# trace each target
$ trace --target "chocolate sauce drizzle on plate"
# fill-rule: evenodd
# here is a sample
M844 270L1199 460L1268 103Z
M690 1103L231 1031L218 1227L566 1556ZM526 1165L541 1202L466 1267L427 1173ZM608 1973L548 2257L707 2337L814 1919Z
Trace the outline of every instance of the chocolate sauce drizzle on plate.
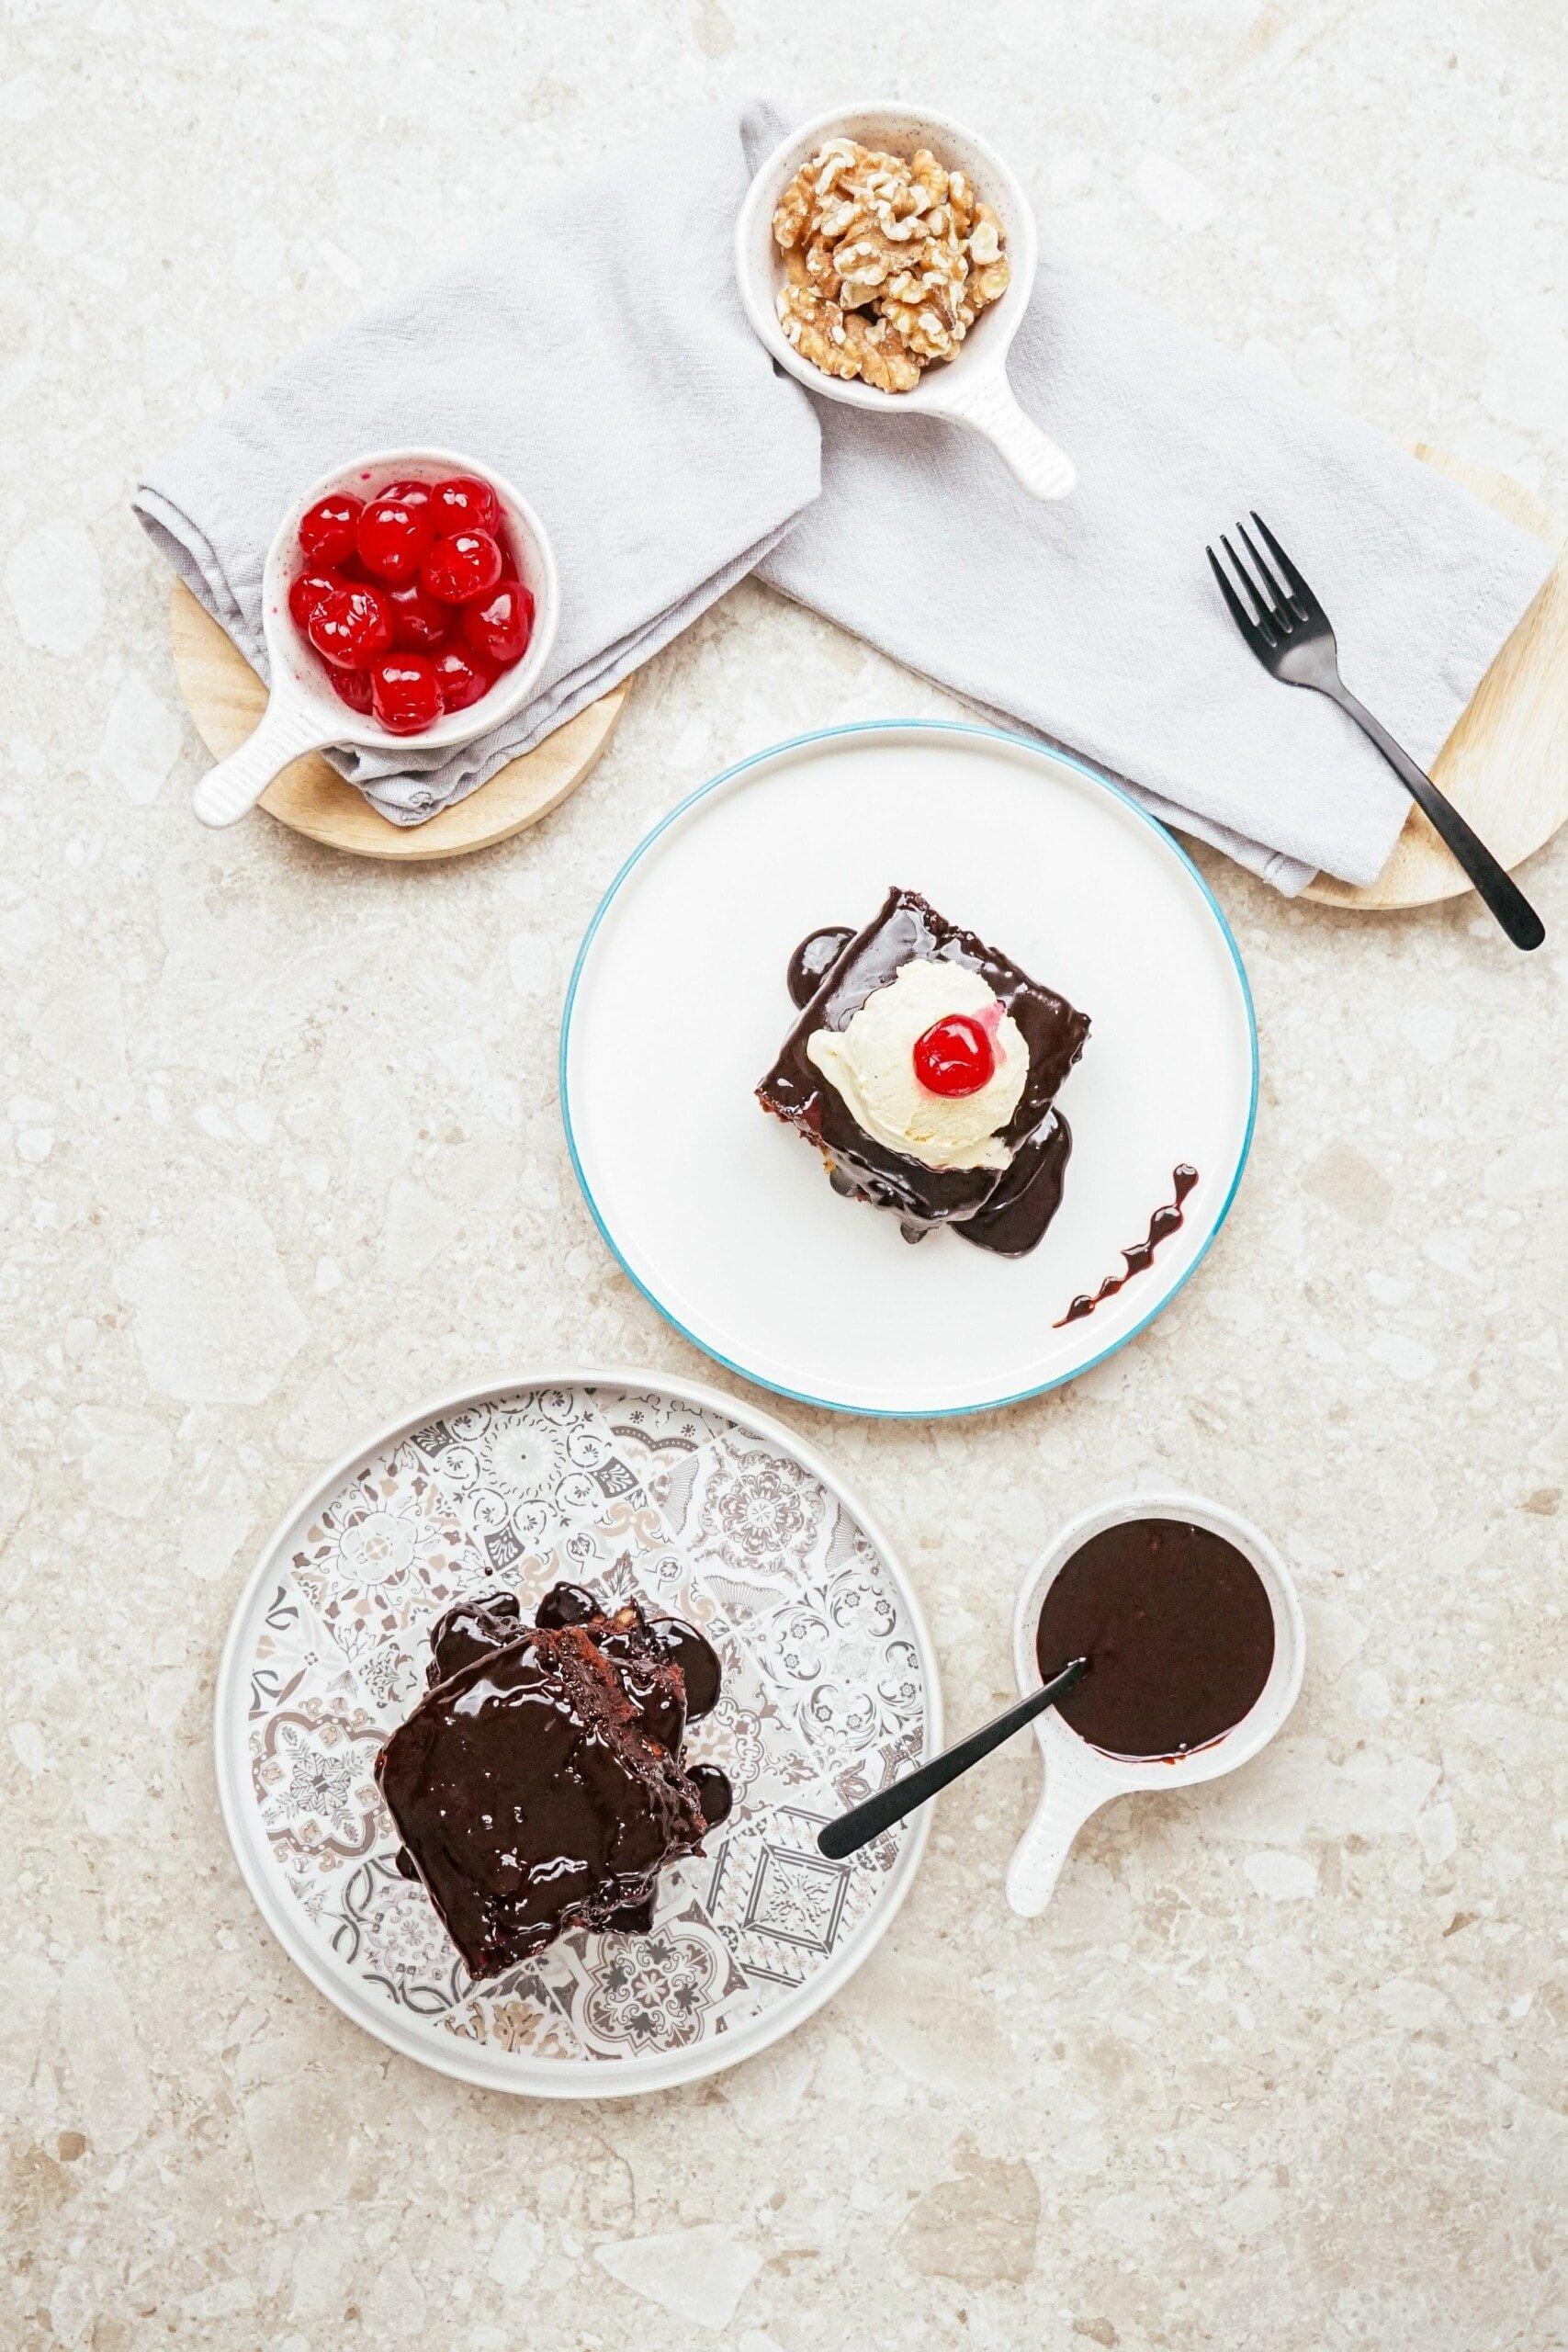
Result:
M1174 1201L1156 1209L1151 1217L1146 1238L1141 1242L1122 1250L1124 1272L1106 1277L1095 1294L1080 1294L1072 1300L1064 1315L1053 1328L1059 1329L1090 1316L1099 1305L1119 1293L1132 1276L1151 1267L1157 1246L1184 1225L1183 1205L1199 1180L1199 1170L1186 1163L1179 1163L1173 1171Z

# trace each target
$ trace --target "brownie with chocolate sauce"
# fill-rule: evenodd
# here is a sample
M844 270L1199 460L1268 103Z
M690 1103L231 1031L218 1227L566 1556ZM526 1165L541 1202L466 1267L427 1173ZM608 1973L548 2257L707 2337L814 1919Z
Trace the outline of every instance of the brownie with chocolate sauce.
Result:
M426 1694L379 1752L376 1776L404 1845L399 1866L423 1884L474 1979L489 1978L530 1958L570 1928L647 1929L661 1869L700 1848L705 1832L728 1815L732 1799L726 1777L711 1766L686 1767L680 1755L687 1722L709 1711L718 1696L719 1661L701 1633L677 1620L647 1616L635 1603L609 1611L581 1588L561 1583L546 1594L528 1626L516 1596L504 1590L457 1604L434 1625Z
M1089 1035L1089 1019L1007 956L940 914L918 892L894 888L874 921L857 933L835 925L812 933L793 952L785 980L800 1014L757 1093L763 1106L810 1141L821 1154L835 1191L893 1211L911 1241L944 1226L998 1255L1019 1255L1036 1245L1059 1204L1072 1136L1053 1103ZM934 1168L866 1133L838 1090L811 1059L807 1047L818 1031L843 1030L876 992L892 985L906 966L917 960L953 963L977 974L1023 1039L1030 1065L1019 1101L997 1134L1008 1160L1004 1168Z

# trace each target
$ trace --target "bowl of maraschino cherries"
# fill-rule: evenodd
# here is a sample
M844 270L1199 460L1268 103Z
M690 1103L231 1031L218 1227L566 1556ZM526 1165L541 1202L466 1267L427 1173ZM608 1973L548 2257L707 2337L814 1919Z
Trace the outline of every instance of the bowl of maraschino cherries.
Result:
M527 698L542 672L554 634L558 600L553 556L539 519L517 492L495 474L441 450L396 450L362 458L310 486L286 515L268 552L263 582L263 619L273 681L267 710L250 741L201 780L193 805L205 822L222 826L245 814L277 772L305 752L330 744L439 752L469 742L512 716Z
M289 611L321 661L331 687L349 707L400 736L426 732L445 713L467 709L489 694L501 674L515 667L527 650L536 616L534 591L521 580L499 499L489 482L475 475L455 475L431 482L415 478L391 480L363 499L348 490L331 492L307 509L296 530L301 562L288 591Z

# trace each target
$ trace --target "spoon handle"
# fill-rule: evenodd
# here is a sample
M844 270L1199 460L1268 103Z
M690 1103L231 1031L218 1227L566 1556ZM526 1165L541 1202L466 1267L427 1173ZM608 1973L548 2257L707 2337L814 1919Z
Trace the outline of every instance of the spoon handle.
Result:
M865 1800L823 1828L818 1841L819 1852L830 1860L845 1859L940 1792L1072 1690L1087 1670L1086 1658L1075 1658L1041 1689L989 1724L924 1765Z

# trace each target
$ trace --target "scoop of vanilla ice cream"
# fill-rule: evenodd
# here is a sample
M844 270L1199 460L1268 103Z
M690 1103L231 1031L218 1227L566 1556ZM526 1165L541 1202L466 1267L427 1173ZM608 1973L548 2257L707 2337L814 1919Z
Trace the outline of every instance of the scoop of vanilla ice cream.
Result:
M929 1091L916 1075L912 1052L918 1040L936 1021L953 1014L997 1016L1000 1001L977 971L950 960L916 958L902 966L890 982L872 994L840 1031L817 1030L807 1040L806 1055L841 1098L859 1127L883 1147L938 1170L1004 1170L1012 1157L999 1135L1016 1109L1028 1078L1028 1051L1022 1034L1010 1016L1001 1012L995 1034L996 1068L984 1086L969 1096L947 1097Z

